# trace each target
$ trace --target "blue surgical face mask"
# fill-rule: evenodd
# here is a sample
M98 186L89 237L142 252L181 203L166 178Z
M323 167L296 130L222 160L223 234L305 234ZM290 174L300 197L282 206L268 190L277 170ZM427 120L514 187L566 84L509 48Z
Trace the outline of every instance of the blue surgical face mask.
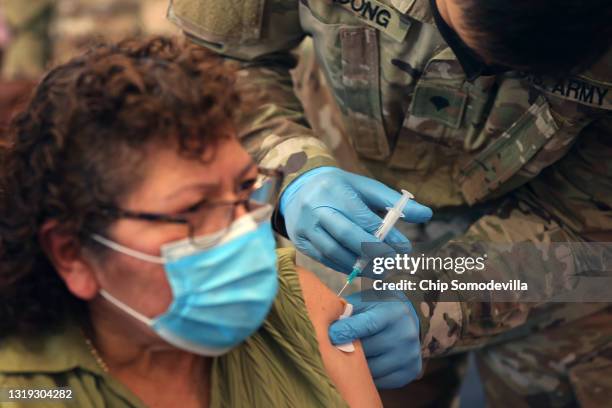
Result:
M234 221L228 229L216 234L173 242L161 247L161 258L130 249L97 234L91 235L94 240L114 250L139 259L164 265L167 277L172 289L173 297L172 303L164 313L152 319L148 318L116 298L105 290L101 290L101 295L123 311L149 326L162 338L176 347L198 354L209 356L221 355L238 345L252 334L261 326L271 307L278 289L275 243L270 221L272 207L267 205Z

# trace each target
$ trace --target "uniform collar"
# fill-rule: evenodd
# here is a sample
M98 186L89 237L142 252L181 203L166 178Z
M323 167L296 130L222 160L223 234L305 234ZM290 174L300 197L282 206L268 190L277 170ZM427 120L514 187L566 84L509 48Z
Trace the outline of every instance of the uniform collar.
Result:
M612 88L612 45L606 53L589 67L578 75L580 78L586 79L606 88ZM612 89L609 93L608 98L612 97Z
M434 20L432 11L428 0L390 0L391 5L401 13L421 22L428 24L434 24Z

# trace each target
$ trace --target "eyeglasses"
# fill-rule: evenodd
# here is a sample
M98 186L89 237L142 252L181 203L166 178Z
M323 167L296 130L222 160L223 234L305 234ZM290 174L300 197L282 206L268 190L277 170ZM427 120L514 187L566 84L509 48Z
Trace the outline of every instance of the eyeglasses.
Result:
M284 172L280 169L270 169L258 167L258 176L238 194L244 195L234 200L222 200L212 201L205 199L200 201L181 213L173 214L154 213L133 211L111 206L100 206L98 213L104 216L114 219L126 218L154 222L160 222L181 225L186 228L185 235L193 241L196 236L219 232L227 229L236 218L237 208L242 205L249 213L267 204L276 206L281 187L284 179Z

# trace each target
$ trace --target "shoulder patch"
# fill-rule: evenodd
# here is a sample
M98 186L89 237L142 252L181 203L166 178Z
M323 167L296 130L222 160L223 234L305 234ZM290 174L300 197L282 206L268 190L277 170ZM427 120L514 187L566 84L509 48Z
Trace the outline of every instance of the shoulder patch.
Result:
M592 81L580 76L558 79L546 78L531 76L530 81L533 86L546 94L568 100L591 107L607 110L612 110L612 85Z
M377 0L332 0L333 4L337 4L346 10L350 12L370 26L382 32L391 37L398 42L402 42L405 38L411 24L410 20L393 7L388 6Z
M171 0L167 14L167 18L193 37L215 43L230 42L246 42L260 39L265 0L227 0L223 1L209 0Z

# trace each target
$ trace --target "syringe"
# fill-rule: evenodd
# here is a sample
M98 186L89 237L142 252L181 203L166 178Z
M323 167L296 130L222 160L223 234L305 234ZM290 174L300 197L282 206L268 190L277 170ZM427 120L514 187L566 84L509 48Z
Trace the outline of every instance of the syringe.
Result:
M404 217L403 211L410 199L414 199L414 196L409 192L405 190L402 190L402 196L394 206L393 208L387 208L388 211L379 227L374 234L375 237L381 241L383 241L399 219ZM353 266L352 271L348 277L346 283L338 293L339 297L348 286L361 272L367 264L369 260L369 258L359 257Z

